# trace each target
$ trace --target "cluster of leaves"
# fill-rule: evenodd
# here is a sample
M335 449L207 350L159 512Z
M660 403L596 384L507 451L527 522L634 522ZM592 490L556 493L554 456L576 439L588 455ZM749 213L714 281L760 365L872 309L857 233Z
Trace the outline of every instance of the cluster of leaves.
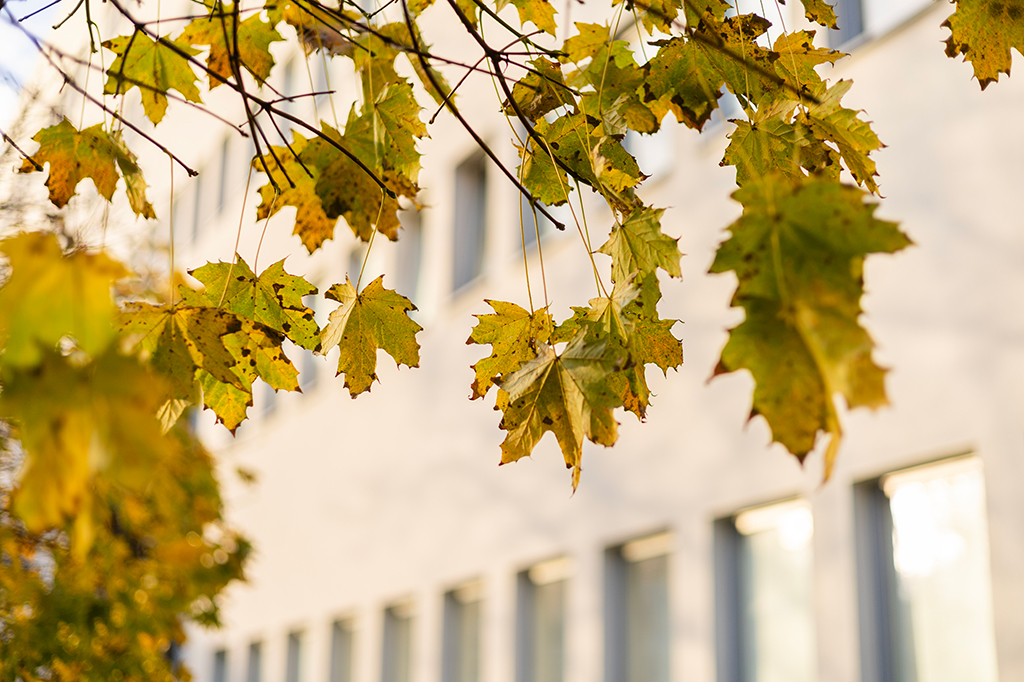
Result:
M0 290L0 380L4 386L0 396L0 460L5 478L0 493L0 679L171 679L180 673L172 653L183 642L182 617L216 625L219 617L215 597L230 581L240 578L250 545L222 522L219 492L211 458L188 430L180 426L167 433L156 416L165 388L165 376L126 352L114 322L119 313L110 288L129 273L121 264L104 255L75 249L65 254L54 235L27 233L0 241L0 252L7 258L6 280Z

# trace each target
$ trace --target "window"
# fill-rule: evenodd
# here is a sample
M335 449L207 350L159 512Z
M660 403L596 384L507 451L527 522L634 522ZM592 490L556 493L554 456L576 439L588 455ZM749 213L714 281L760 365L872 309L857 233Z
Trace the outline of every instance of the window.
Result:
M812 682L817 679L815 645L812 550L813 521L809 504L802 500L793 500L749 509L715 524L718 682Z
M880 479L860 484L855 488L863 679L867 682L995 682L997 675L992 612L984 486L980 461L970 456L888 474Z
M382 682L409 682L411 678L412 630L412 603L403 603L389 607L385 610L383 648Z
M481 585L477 581L446 593L444 599L444 617L442 665L442 682L478 682L479 676L481 609Z
M227 682L227 653L225 649L221 649L216 651L214 655L212 681L215 682Z
M518 575L517 636L517 682L562 682L564 675L566 614L565 602L569 576L572 569L571 561L564 557L540 563Z
M419 282L422 250L422 240L421 219L419 211L413 208L399 212L399 218L403 229L397 244L396 274L395 289L401 294L412 300L416 297Z
M829 29L828 35L829 45L834 48L842 46L864 33L864 20L862 8L862 0L834 0L834 10L837 20L838 29Z
M298 349L302 354L301 365L298 379L300 388L304 393L316 387L319 370L319 363L313 351L300 348ZM313 312L314 318L319 326L320 322L318 318L318 301L319 297L314 294L303 297L303 304Z
M671 548L672 536L668 533L661 533L633 541L606 552L606 607L605 656L606 682L668 682L670 678L670 632L668 570L668 554Z
M302 631L295 631L288 634L286 655L285 678L285 682L299 682L301 678L302 651L303 635Z
M347 271L347 275L354 288L359 283L358 280L366 255L367 249L365 244L359 243L349 252L348 256Z
M339 620L332 624L329 682L351 682L353 675L353 646L354 634L352 620Z
M231 161L231 138L227 135L223 140L221 147L220 172L218 191L217 213L220 214L224 209L227 198L227 190L229 185Z
M192 237L192 241L196 242L199 237L201 229L201 222L203 218L202 207L202 192L201 194L202 180L191 183L195 189L194 193L193 214Z
M487 205L485 156L481 153L473 156L458 166L455 179L455 202L452 284L452 290L457 291L477 278L482 273L485 240Z
M262 642L253 642L249 645L246 675L246 682L262 682Z

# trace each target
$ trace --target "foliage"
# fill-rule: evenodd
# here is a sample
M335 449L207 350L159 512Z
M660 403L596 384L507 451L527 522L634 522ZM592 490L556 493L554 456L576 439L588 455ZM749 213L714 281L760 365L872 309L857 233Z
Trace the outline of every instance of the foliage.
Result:
M647 176L623 144L627 133L654 135L668 116L701 132L729 97L740 109L721 164L734 167L743 212L718 250L711 272L733 273L738 283L733 302L746 316L731 332L716 373L747 370L755 380L751 415L765 418L775 439L801 460L826 436L826 479L841 443L840 395L848 408L885 405L884 371L872 361L873 342L860 323L864 258L910 244L895 224L874 218L877 170L870 155L883 145L861 113L842 105L851 81L826 82L818 70L844 56L820 45L819 31L783 31L769 45L765 16L733 13L726 0L612 0L608 22L561 25L548 0L402 0L370 13L350 0L333 7L314 0L270 0L264 5L205 0L187 17L160 17L158 6L108 3L128 33L100 36L93 1L70 5L102 59L80 60L58 42L38 46L67 85L105 113L105 123L84 127L62 117L36 132L19 172L45 172L51 203L66 207L88 178L101 198L113 202L120 185L137 217L157 218L133 145L151 143L192 174L183 160L157 140L152 128L186 104L207 112L252 141L250 173L262 175L258 220L295 208L293 231L310 254L334 237L339 219L371 249L376 233L398 241L402 206L416 205L428 110L438 104L460 123L535 211L566 227L547 210L595 194L609 206L608 238L595 250L581 226L597 294L565 320L554 320L549 306L488 300L494 312L479 315L467 343L489 345L492 352L474 365L473 399L497 387L502 464L528 456L547 431L555 433L575 488L580 482L584 440L610 447L617 439L619 407L642 420L651 399L645 370L677 368L683 361L681 342L659 308L662 283L682 275L677 240L663 231L664 210L646 204L637 192ZM189 271L204 288L179 287L162 297L131 283L128 267L103 253L35 232L0 241L8 271L0 292L0 408L10 479L0 502L0 679L167 678L172 665L164 654L183 638L179 617L216 622L216 594L240 575L249 546L224 526L211 461L182 423L187 409L209 408L232 433L246 418L256 378L277 390L299 391L298 372L285 351L288 344L322 354L339 347L338 372L353 397L371 388L379 349L411 368L420 362L413 302L376 277L362 288L347 279L322 293L340 304L321 330L303 299L319 290L277 262L258 274L239 255ZM1010 70L1010 49L1024 46L1024 15L1017 1L957 0L946 51L970 60L982 89ZM347 63L357 83L345 124L296 117L288 103L311 92L276 90L272 44L292 41L310 63ZM499 110L517 126L518 169L506 168L460 111L460 88L475 72L487 75L500 95ZM479 59L444 54L427 42L427 12L479 48ZM802 0L806 18L824 28L837 28L836 15L826 1ZM77 68L104 71L103 96L93 96ZM146 122L133 121L124 97L138 89ZM639 47L621 37L631 11ZM245 120L227 123L229 98ZM610 271L598 269L594 253L610 258Z

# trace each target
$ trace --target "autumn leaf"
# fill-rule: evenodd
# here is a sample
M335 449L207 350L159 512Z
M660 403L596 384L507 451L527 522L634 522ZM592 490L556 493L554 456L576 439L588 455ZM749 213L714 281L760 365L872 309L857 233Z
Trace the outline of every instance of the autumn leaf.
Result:
M1024 7L1019 0L954 0L957 9L942 25L950 30L951 34L946 41L946 55L953 58L960 54L971 63L982 90L991 83L997 81L1001 72L1009 76L1012 59L1011 48L1017 49L1018 54L1024 53Z
M802 0L805 12L805 17L810 21L832 29L838 29L837 18L833 6L828 4L825 0Z
M865 204L862 189L814 178L794 179L774 175L742 187L733 195L744 207L743 216L730 226L731 236L720 248L710 272L734 272L740 281L732 302L745 310L747 318L731 331L716 374L748 368L756 382L752 415L763 414L772 430L773 438L801 460L812 448L819 430L833 435L826 458L826 478L831 469L841 433L833 399L836 393L843 395L849 407L885 405L884 371L871 360L873 341L860 325L863 258L872 253L894 253L911 243L895 224L874 218L875 204Z
M234 370L236 360L225 346L224 337L242 330L242 323L234 314L218 308L185 305L161 306L145 303L128 303L123 306L119 327L121 331L129 336L133 346L142 352L153 369L166 378L169 384L168 399L191 400L194 394L196 370L203 369L219 380L244 390L245 386Z
M557 25L555 19L556 10L548 0L510 0L517 10L521 25L525 26L527 22L531 22L539 29L552 36L556 35ZM508 0L496 3L500 12L500 6L507 4Z
M64 207L75 193L77 185L85 178L91 179L100 195L111 202L120 174L124 177L131 207L136 214L151 219L156 217L152 206L145 196L146 185L134 154L126 147L118 133L108 134L100 123L79 131L65 117L60 123L39 131L32 139L41 145L31 160L26 158L18 172L27 173L41 170L42 165L48 163L51 168L46 182L50 200L58 208Z
M827 90L822 86L819 92L819 102L808 107L806 115L800 114L798 118L807 125L814 137L834 144L838 149L844 163L857 182L864 185L870 192L878 193L878 186L874 179L877 174L875 162L868 155L883 146L871 128L869 123L859 118L859 112L842 107L840 100L852 86L852 81L841 80Z
M553 432L562 451L566 466L572 470L573 490L578 486L582 463L582 447L585 439L606 446L613 445L617 438L617 423L612 415L618 397L608 383L612 369L607 361L604 345L588 345L582 335L574 338L561 354L556 354L552 347L542 342L538 343L538 355L501 381L501 386L507 395L499 428L508 432L501 446L501 464L507 464L529 455L546 432Z
M207 305L219 307L279 332L301 347L314 351L319 350L319 328L313 317L313 311L303 304L302 297L317 293L317 288L301 277L289 274L284 269L284 260L275 263L256 276L241 256L236 256L235 263L209 263L188 273L204 284L206 290L202 300Z
M565 82L559 64L542 57L529 61L533 70L528 73L513 86L512 94L516 107L506 101L504 113L509 116L517 115L516 106L521 113L532 121L536 121L557 108L574 104L571 92Z
M546 308L531 313L516 304L502 301L484 300L496 312L475 315L478 321L466 344L491 344L492 355L479 361L472 367L476 374L472 387L471 399L482 398L494 383L500 382L500 377L518 370L523 363L537 356L538 344L548 342L553 330L553 321Z
M111 299L111 287L115 281L126 276L128 272L122 265L103 253L90 254L82 250L64 255L54 235L42 233L23 233L0 242L0 252L9 259L10 276L0 289L0 341L3 345L2 364L8 367L23 367L37 364L45 351L53 351L64 337L71 337L78 349L92 356L102 353L115 339L114 323L117 311Z
M133 359L108 351L94 362L83 365L49 348L33 370L8 372L0 398L0 417L14 422L27 458L14 495L13 508L30 532L38 533L50 528L61 527L91 503L93 476L100 470L113 469L125 484L146 480L154 463L166 454L171 445L164 440L156 416L160 381ZM87 542L77 551L87 551L92 529L79 529L79 537Z
M635 273L639 273L642 278L660 267L673 277L681 277L680 260L681 256L677 244L678 239L670 237L661 232L660 221L665 209L640 208L636 210L624 219L620 225L613 226L609 240L597 251L612 257L612 278L615 283L625 281Z
M652 43L659 46L658 52L643 68L643 98L659 121L667 112L672 112L679 122L700 131L710 118L725 86L743 102L757 103L768 93L775 93L779 87L761 73L748 67L750 63L770 72L774 56L755 42L771 24L757 15L739 15L720 21L706 11L696 29L703 39L677 37ZM727 53L741 54L746 63L737 60Z
M423 328L409 317L408 312L417 309L408 299L394 291L385 289L380 276L357 293L350 281L332 286L324 295L342 304L330 314L328 323L321 333L322 353L326 353L335 346L339 347L338 375L345 374L345 384L352 397L370 389L372 382L378 378L375 373L378 349L384 350L400 365L419 367L419 346L414 336Z
M232 53L236 44L239 63L261 84L269 78L275 60L269 50L271 43L284 40L272 24L263 20L257 13L242 21L235 28L234 5L207 2L211 16L193 19L184 29L178 40L182 43L209 47L207 65L209 69L226 80L234 76L231 61ZM210 75L209 86L211 90L220 85L221 81Z
M165 38L158 42L151 39L140 29L131 36L122 36L103 42L102 46L118 55L107 71L109 77L104 89L105 94L123 95L133 87L139 87L144 111L152 123L157 124L164 118L168 101L166 93L173 88L188 101L199 103L201 99L199 91L195 84L197 77L188 61L182 54L195 55L199 52L187 45Z

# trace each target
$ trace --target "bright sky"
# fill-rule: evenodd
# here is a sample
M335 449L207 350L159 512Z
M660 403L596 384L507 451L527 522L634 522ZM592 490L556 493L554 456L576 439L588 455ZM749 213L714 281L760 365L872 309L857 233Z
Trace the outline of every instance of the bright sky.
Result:
M5 128L16 113L21 85L30 77L37 60L37 53L34 46L19 28L12 24L11 15L19 19L43 8L54 0L0 0L3 5L0 15L0 126ZM51 26L62 18L61 11L66 11L74 5L63 0L59 4L44 10L23 22L23 25L37 37L44 38L49 34Z

